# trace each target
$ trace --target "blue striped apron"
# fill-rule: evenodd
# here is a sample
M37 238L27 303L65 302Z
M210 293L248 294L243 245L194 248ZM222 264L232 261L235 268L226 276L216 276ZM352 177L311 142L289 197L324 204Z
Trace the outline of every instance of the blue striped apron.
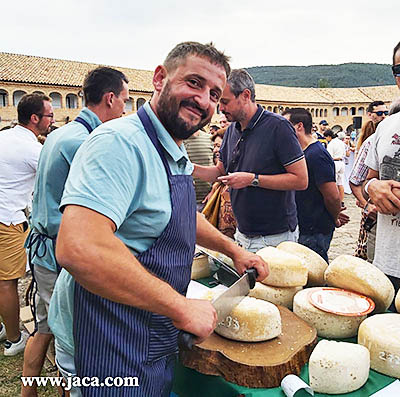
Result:
M83 397L96 396L119 397L128 396L159 397L169 396L172 386L174 364L178 350L177 343L178 330L174 326L169 318L130 306L116 303L91 293L76 283L74 299L74 323L75 363L78 377L99 377L101 382L107 377L138 377L139 387L80 387ZM145 110L141 108L137 113L147 133L162 159L168 177L172 210L170 221L162 233L149 249L138 255L138 259L147 270L168 283L181 294L185 294L190 280L192 262L195 248L196 230L196 204L192 177L187 175L172 175L164 153L153 126Z

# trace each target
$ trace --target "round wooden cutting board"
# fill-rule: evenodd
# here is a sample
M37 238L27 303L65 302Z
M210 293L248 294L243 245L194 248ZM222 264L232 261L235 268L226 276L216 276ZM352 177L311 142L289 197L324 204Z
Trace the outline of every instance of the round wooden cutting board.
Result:
M278 337L265 342L256 342L252 343L229 340L214 333L200 345L195 345L191 351L180 351L180 359L183 364L204 374L221 376L228 381L243 386L254 388L270 388L279 386L282 379L289 374L299 375L303 365L308 362L310 354L317 342L317 333L315 328L309 325L284 306L278 306L281 314L282 324L282 334Z

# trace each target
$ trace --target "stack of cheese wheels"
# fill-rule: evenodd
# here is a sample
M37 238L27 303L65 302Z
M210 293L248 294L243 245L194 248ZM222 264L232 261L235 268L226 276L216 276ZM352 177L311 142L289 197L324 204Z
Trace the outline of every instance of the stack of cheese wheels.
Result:
M307 286L323 286L325 283L324 277L324 273L328 266L327 262L319 255L314 251L307 247L301 244L295 242L287 241L279 244L277 248L284 251L295 255L301 258L308 270L308 277Z
M252 297L270 302L277 305L285 306L291 310L293 306L293 297L298 291L302 289L302 286L296 287L272 287L259 282L257 282L254 288L250 290L249 296Z
M274 247L265 247L256 253L266 261L269 266L270 274L261 282L269 286L282 287L294 287L303 286L307 284L308 269L302 260L297 256L278 249Z
M316 346L310 357L309 364L309 379L311 388L316 392L330 394L338 394L349 393L362 387L368 379L370 364L370 355L368 349L360 345L350 343L322 340Z
M328 285L353 291L369 297L374 301L375 305L374 313L379 313L384 311L389 307L393 300L394 296L394 287L386 275L375 266L359 258L349 255L340 255L329 265L325 273L325 279Z
M399 291L397 293L395 300L395 306L398 313L400 313L400 288Z
M361 323L367 316L343 316L321 310L314 306L309 299L309 294L320 289L316 287L313 288L308 288L298 292L294 297L293 306L293 312L309 324L316 328L318 336L326 338L346 338L355 336Z
M392 377L400 378L400 313L385 313L374 315L363 321L359 329L358 336L358 343L364 346L369 350L371 358L371 368L379 372Z
M269 302L250 297L245 297L238 305L234 307L230 314L221 322L217 326L215 330L216 333L229 339L244 342L256 342L270 340L280 335L282 331L281 316L278 308L273 304ZM211 290L206 294L205 299L211 300L222 292L215 293Z

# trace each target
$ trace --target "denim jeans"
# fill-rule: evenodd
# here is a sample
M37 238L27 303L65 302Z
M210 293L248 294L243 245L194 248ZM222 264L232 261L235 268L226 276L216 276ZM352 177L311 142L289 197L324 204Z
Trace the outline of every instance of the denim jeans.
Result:
M311 249L317 253L328 263L328 252L333 235L333 231L327 234L318 233L309 235L305 234L300 234L298 241L298 243L306 246Z
M273 235L261 236L247 236L242 233L237 229L234 237L236 242L246 250L254 253L263 248L267 246L271 246L275 247L282 242L286 241L290 241L297 242L299 234L298 227L297 226L293 232L289 230L283 233Z

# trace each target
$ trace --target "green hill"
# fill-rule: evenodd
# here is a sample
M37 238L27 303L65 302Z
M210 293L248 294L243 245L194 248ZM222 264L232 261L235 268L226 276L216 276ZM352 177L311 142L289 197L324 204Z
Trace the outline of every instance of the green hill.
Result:
M346 64L332 65L292 66L266 66L250 67L245 69L252 75L256 83L261 84L296 87L355 87L372 86L391 85L395 84L391 70L391 65L387 64L361 63L344 63Z

